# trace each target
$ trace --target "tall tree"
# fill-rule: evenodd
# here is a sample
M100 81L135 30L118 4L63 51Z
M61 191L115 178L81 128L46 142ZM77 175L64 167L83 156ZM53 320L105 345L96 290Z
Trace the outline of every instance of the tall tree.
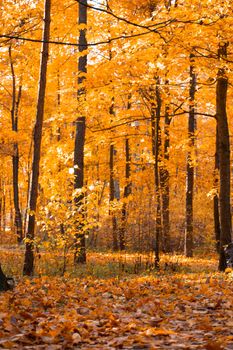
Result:
M51 4L51 0L45 0L44 11L44 19L43 38L41 58L40 69L39 86L37 104L36 120L34 129L33 142L33 150L32 171L30 187L29 204L29 212L28 225L26 235L26 247L23 271L24 275L33 275L34 271L34 254L33 250L34 246L35 229L36 219L36 213L38 193L39 175L39 170L41 154L41 148L42 134L44 114L45 96L46 87L47 69L49 50L50 24Z
M152 93L154 97L154 101L152 101L151 112L151 118L152 140L152 152L154 159L154 177L155 185L156 207L156 220L154 245L155 255L155 267L159 269L160 253L160 244L162 228L161 208L160 187L160 177L159 162L161 158L161 130L160 123L162 102L160 90L160 80L157 76L156 79L155 92Z
M224 247L231 242L232 228L230 195L231 189L230 182L231 178L230 163L230 150L229 131L226 105L227 101L228 79L225 68L223 67L218 70L216 90L216 109L217 131L218 136L219 158L219 168L220 180L219 201L220 223L221 232L220 230L220 241L219 270L224 271L226 267L226 259L224 251ZM227 42L220 44L218 52L219 58L227 58L227 48L230 43Z
M14 142L13 149L12 163L13 169L13 195L15 215L15 220L14 220L16 231L18 243L21 243L23 239L23 230L22 217L20 208L19 193L19 151L18 142ZM14 65L12 55L12 48L10 44L9 49L9 57L12 79L12 98L11 113L11 117L12 131L18 133L18 118L19 106L21 98L22 88L22 84L21 79L19 85L18 92L17 94L16 79Z
M215 159L214 178L214 184L215 192L216 192L214 196L214 208L213 206L214 212L214 226L215 230L216 248L217 252L220 253L220 243L221 229L220 225L219 208L219 160L219 145L218 128L216 124L216 139L215 137L216 142L215 146L216 150L215 151Z
M165 105L164 128L164 141L163 145L164 149L164 164L160 168L160 181L162 196L162 227L163 231L162 240L162 248L165 253L170 252L171 250L170 224L170 210L169 206L170 202L170 195L169 180L170 176L168 168L169 159L170 135L170 124L172 119L169 115L169 105L167 104ZM169 82L166 80L166 85Z
M85 214L83 205L84 199L83 184L84 186L84 149L85 143L86 121L86 115L82 115L77 117L75 124L76 128L75 137L74 160L74 191L79 190L78 191L75 197L75 206L78 213L75 236L75 242L74 263L86 263L86 252L84 228L84 222ZM87 68L87 49L86 28L80 30L79 39L79 53L80 53L78 61L78 102L80 106L85 103L86 91L84 84L86 78ZM87 26L87 0L83 0L82 2L79 2L79 13L78 24ZM84 108L80 107L83 113Z
M117 251L118 249L118 231L117 218L113 208L112 209L114 199L116 198L115 193L115 189L114 170L114 161L115 151L114 144L115 143L111 142L109 152L109 173L110 177L109 178L109 200L110 208L109 213L111 217L112 223L112 245L113 251Z
M194 180L194 174L193 155L195 143L195 103L196 81L196 76L194 64L194 55L192 52L190 55L190 79L189 100L190 98L189 109L188 128L189 148L187 158L187 167L186 174L187 178L186 185L186 209L185 232L185 254L188 258L193 256L193 202Z
M130 179L131 171L131 167L130 163L131 159L130 148L129 139L130 138L126 137L125 142L125 176L126 184L124 188L124 192L123 197L126 201L130 195L132 191L132 184ZM121 225L119 235L119 246L120 250L124 250L126 246L125 238L126 234L127 214L127 202L125 201L122 206L121 215Z

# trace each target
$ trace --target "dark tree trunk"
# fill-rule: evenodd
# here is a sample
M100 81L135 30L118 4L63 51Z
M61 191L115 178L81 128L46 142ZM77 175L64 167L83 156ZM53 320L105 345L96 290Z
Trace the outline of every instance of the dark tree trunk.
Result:
M45 0L44 21L43 39L41 59L40 70L39 88L38 95L37 106L36 121L34 129L34 134L33 141L34 147L33 151L32 172L31 182L30 186L29 205L29 216L26 237L27 238L26 245L25 258L24 263L23 274L31 276L34 272L34 260L33 243L35 235L36 211L38 194L39 174L39 168L41 152L42 131L43 125L44 110L45 98L46 82L47 66L49 51L49 44L48 44L50 33L50 22L51 0Z
M11 278L6 277L1 267L1 264L0 266L0 291L3 291L12 290L14 286L14 280Z
M75 241L74 262L75 264L82 263L86 263L86 251L85 236L83 228L84 228L85 213L84 208L84 194L82 190L84 185L84 152L85 138L85 134L86 124L85 126L86 118L84 117L79 117L76 123L75 145L74 160L74 173L75 177L74 182L74 189L80 189L81 192L75 196L75 204L78 216L76 226Z
M220 226L219 207L219 147L218 142L219 144L218 135L218 128L216 125L216 144L215 161L214 180L214 187L216 191L216 193L214 196L214 222L215 232L216 246L216 250L219 254L220 252L220 238L221 230Z
M159 268L160 254L160 250L161 230L162 226L161 217L161 209L160 186L160 178L159 161L161 157L161 136L160 121L162 101L161 98L159 86L160 82L158 77L156 81L155 95L156 101L152 103L151 116L152 138L152 151L155 163L154 164L155 191L157 201L156 216L155 239L155 268Z
M186 209L185 232L185 254L188 258L193 256L193 205L194 183L194 174L193 155L195 144L195 109L194 105L195 101L196 83L196 76L194 67L193 62L194 64L194 56L192 53L190 56L190 88L189 92L190 102L188 123L188 127L189 147L187 158L187 168L186 172L187 176L186 187Z
M226 267L226 258L224 252L224 247L231 242L231 233L232 229L231 216L230 191L230 152L229 131L227 118L226 105L228 84L228 80L226 75L224 69L219 69L217 78L216 95L216 113L218 136L219 158L220 186L219 201L220 223L221 230L220 237L220 245L219 270L224 271Z
M111 141L109 152L109 170L110 174L109 181L109 201L110 207L109 214L111 218L112 222L112 240L113 238L112 245L113 251L117 251L119 247L118 236L118 226L116 214L112 206L114 199L119 199L119 196L117 196L116 183L118 182L115 180L114 167L114 158L116 154L117 151L115 150L114 143ZM109 109L109 113L111 118L111 123L114 119L115 114L114 107L114 97L112 97L111 105ZM111 61L112 58L112 54L111 50L109 50L109 55Z
M162 247L164 252L167 253L171 251L170 225L170 216L169 205L170 201L169 178L170 178L169 171L167 165L169 161L170 134L170 127L171 119L169 116L169 109L166 105L165 111L164 142L164 155L165 165L162 166L160 172L160 183L162 195L162 224L163 232Z
M131 163L131 158L129 140L127 137L125 140L125 176L126 184L124 188L123 199L127 199L131 193L132 191L132 184L130 179L131 173L131 166L130 161ZM121 213L121 226L119 232L119 246L120 250L125 250L126 243L125 240L126 233L127 219L127 207L128 205L126 201L123 201L123 203ZM131 106L131 94L129 94L128 97L127 110L130 110Z
M113 247L113 251L117 251L118 249L118 232L117 219L115 214L111 207L113 202L115 198L115 190L114 171L114 155L115 153L114 144L111 144L110 147L110 151L109 168L110 172L109 185L109 193L110 209L109 213L111 217L112 221L112 235L113 243L112 241Z
M13 165L13 182L14 198L15 218L15 224L17 236L17 240L19 244L21 244L23 240L23 225L21 212L19 204L19 194L18 179L19 161L18 144L14 143L14 156L12 157Z
M126 199L128 198L132 191L132 185L130 179L131 170L130 163L131 159L130 152L129 138L126 138L125 143L125 171L126 185L124 189L124 193L123 198ZM119 236L119 246L120 250L124 250L125 248L125 237L126 233L127 213L127 204L128 203L124 202L123 203L121 214L121 226Z
M22 243L23 239L23 230L22 217L19 202L19 154L18 141L13 144L14 152L12 157L13 175L13 193L14 205L15 217L14 222L16 230L18 244ZM11 46L9 46L9 57L11 70L12 80L12 98L11 117L12 131L18 133L18 113L22 90L22 85L19 86L18 95L16 92L16 80L14 66L12 57Z
M74 189L82 191L84 184L84 149L85 143L86 121L86 117L84 115L77 117L76 122L75 144L74 153L74 174L75 178L74 183ZM78 215L78 221L76 225L75 242L74 263L86 263L86 245L85 240L84 225L85 213L83 205L84 205L84 193L82 192L77 196L75 198L75 204ZM85 102L86 90L84 84L86 78L87 68L87 54L83 54L79 56L78 63L78 93L77 91L78 102L81 104ZM82 3L79 3L79 12L78 25L87 25L87 0L83 0ZM80 54L87 50L86 29L81 29L79 36L79 52Z

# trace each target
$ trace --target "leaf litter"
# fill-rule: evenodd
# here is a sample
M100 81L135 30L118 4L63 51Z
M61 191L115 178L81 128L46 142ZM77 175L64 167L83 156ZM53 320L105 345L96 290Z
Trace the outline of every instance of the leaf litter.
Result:
M160 275L139 277L102 279L87 278L78 279L51 277L44 277L36 279L22 279L13 291L0 294L0 349L46 349L50 350L69 349L97 350L102 349L110 350L115 349L138 350L151 349L205 349L210 350L233 349L233 295L232 274L196 274Z

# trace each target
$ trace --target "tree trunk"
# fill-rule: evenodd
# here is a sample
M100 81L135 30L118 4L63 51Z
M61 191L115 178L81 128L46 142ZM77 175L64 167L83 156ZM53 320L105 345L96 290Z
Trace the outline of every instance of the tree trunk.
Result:
M169 208L170 200L169 177L170 179L169 171L167 167L169 160L170 135L170 127L171 119L169 116L169 109L166 105L165 111L164 142L164 157L165 165L162 166L160 172L160 183L162 195L162 226L163 230L162 247L164 252L167 253L171 251L170 225L170 213Z
M110 147L110 151L109 168L110 172L109 187L109 193L110 209L109 213L111 217L112 221L112 235L113 243L112 241L113 251L117 251L118 249L118 234L117 219L115 214L111 207L113 202L115 198L115 191L114 172L114 155L115 153L114 144L111 144Z
M86 247L84 229L84 224L85 214L83 204L84 206L84 194L82 191L84 184L84 149L85 143L86 121L86 117L84 115L77 117L76 122L75 144L74 153L74 174L75 178L74 183L74 190L79 190L82 192L75 197L75 206L79 216L76 224L75 241L74 264L82 263L86 263ZM87 54L83 54L79 56L78 63L78 89L77 94L78 102L81 104L85 102L86 90L84 84L86 78L87 68ZM78 25L87 25L87 0L83 0L82 3L79 3L79 14ZM80 54L87 50L86 29L81 29L79 36L79 52Z
M23 230L22 217L19 202L19 154L18 141L13 144L14 152L12 157L13 175L13 193L14 205L15 217L14 222L16 230L18 244L22 243L23 239ZM16 80L13 61L12 57L11 46L9 46L9 56L12 78L12 98L11 117L12 131L18 133L18 113L22 90L22 85L19 86L18 94L17 96L16 89Z
M229 133L227 117L226 106L228 83L228 79L225 73L224 69L219 69L217 78L216 95L216 113L218 136L219 158L220 186L219 201L220 223L221 230L220 237L220 245L219 270L224 271L226 267L226 259L224 251L224 247L231 242L231 233L232 229L231 216L230 191L230 150Z
M0 291L3 291L12 290L14 286L14 280L11 278L7 278L4 273L0 264Z
M37 105L36 121L34 129L34 135L33 139L34 147L33 151L32 172L29 201L29 216L26 237L27 238L24 265L23 271L24 275L33 275L34 271L34 260L33 243L35 234L36 212L38 192L39 176L39 168L41 152L42 131L43 125L44 110L45 98L46 82L47 66L49 50L49 44L48 44L50 33L50 22L51 0L45 0L44 21L43 39L41 59L40 72L39 87Z
M185 233L185 254L188 258L193 256L193 204L194 182L194 174L193 155L195 144L195 109L194 105L195 101L196 83L196 76L193 63L194 63L194 55L190 53L190 87L189 94L190 100L189 115L188 124L188 128L189 148L187 158L187 168L186 172L187 176L186 189L186 210Z
M132 185L130 179L131 170L130 163L131 159L130 152L129 138L126 138L125 143L125 171L126 185L124 189L124 193L123 198L126 199L128 198L132 191ZM120 250L124 250L125 248L125 238L126 232L127 212L127 204L128 203L124 202L122 207L121 216L121 226L119 236L119 246Z
M84 182L84 154L85 134L86 124L85 126L86 118L84 117L79 117L76 123L75 145L74 160L74 173L75 177L74 182L74 190L79 189L80 191L75 197L74 201L78 215L76 226L75 241L74 262L75 264L82 263L86 263L86 254L85 235L83 230L84 226L85 215L84 206L84 194L83 190Z
M216 249L217 253L220 253L220 240L221 230L220 226L219 207L219 147L218 132L218 128L216 125L216 145L215 160L214 179L214 187L216 191L216 193L214 196L214 223L215 233L216 245Z
M152 103L151 116L152 138L152 151L154 159L154 167L155 189L155 193L157 201L156 216L155 239L155 268L159 268L160 254L161 225L161 203L160 192L159 165L159 161L161 157L161 135L160 122L161 110L162 102L159 87L160 82L158 77L156 83L155 93L156 101Z

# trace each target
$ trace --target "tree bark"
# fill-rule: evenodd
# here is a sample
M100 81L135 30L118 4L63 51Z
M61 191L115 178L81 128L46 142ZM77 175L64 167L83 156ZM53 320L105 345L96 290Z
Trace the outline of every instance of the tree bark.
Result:
M0 291L3 291L12 290L14 286L14 282L13 278L10 278L6 277L6 276L3 271L1 265L0 266Z
M194 183L194 176L193 153L195 145L195 109L194 102L195 104L196 81L196 76L194 67L193 62L194 64L194 55L190 53L190 88L189 92L190 102L188 124L188 128L189 148L187 156L187 167L186 172L187 176L186 189L186 209L185 232L185 254L188 258L193 256L193 205Z
M84 225L85 213L83 205L84 205L84 194L82 191L84 184L84 151L85 141L86 123L86 119L85 115L77 117L76 122L75 144L74 153L74 174L75 178L74 183L74 190L80 190L80 192L75 198L75 203L76 209L78 213L78 219L76 224L75 241L74 264L82 263L86 263L86 245L85 240ZM84 84L86 78L87 68L87 54L82 52L87 51L86 29L81 29L79 36L79 51L80 55L78 61L78 89L77 94L78 102L81 104L85 102L86 91ZM87 0L83 0L82 3L79 3L79 13L78 24L80 25L82 24L87 25Z
M231 241L231 234L232 228L231 215L230 192L230 151L229 132L227 116L226 105L227 98L228 80L224 69L219 69L217 78L216 95L216 112L217 126L218 136L219 158L220 186L219 201L220 223L221 230L220 237L220 241L219 270L224 271L226 267L226 259L224 251L224 246L228 245Z
M169 110L167 105L165 111L164 142L164 158L165 164L161 167L160 174L160 183L162 195L162 226L163 230L162 244L162 248L165 253L171 252L170 224L170 210L169 212L170 197L169 180L170 176L169 171L167 167L169 160L170 135L170 127L171 119L169 116Z
M160 91L159 86L160 82L158 77L156 80L155 96L156 100L152 103L151 116L152 140L152 152L154 159L154 169L155 189L155 193L157 201L156 216L155 239L155 244L154 248L155 252L155 268L159 268L160 254L160 250L161 230L162 226L161 217L161 209L160 186L160 178L159 161L161 157L161 134L160 123L161 109L162 103Z
M130 150L129 140L130 139L126 138L125 143L125 173L126 185L124 189L124 193L123 198L126 199L128 198L132 191L132 185L130 180L131 170L130 163L131 159ZM124 202L122 207L121 214L121 226L119 236L119 246L120 250L124 250L125 248L125 238L126 232L127 212L127 204L128 203Z
M218 132L218 128L216 125L216 145L215 160L214 179L214 187L216 191L216 193L214 196L214 223L215 233L216 245L216 249L217 253L220 253L220 240L221 230L220 226L219 207L219 159L219 141Z
M16 230L18 244L22 243L23 239L23 230L22 217L19 202L19 151L18 142L13 143L13 154L12 158L13 174L13 191L14 207L15 215L14 222ZM21 98L22 88L21 82L19 86L18 93L17 95L16 88L16 80L14 66L12 56L11 46L9 46L9 57L11 70L12 80L12 96L11 117L12 131L18 133L18 112Z
M42 133L44 113L45 96L46 84L47 66L49 51L49 44L48 44L50 33L50 20L51 4L51 0L45 0L44 20L43 39L41 59L40 70L39 88L38 95L37 106L36 121L34 129L34 134L33 141L34 147L33 152L32 171L30 191L29 202L29 215L27 231L26 236L26 247L24 263L23 274L31 276L34 272L34 260L33 243L35 235L36 213L37 201L38 195L39 173L39 169L41 153L41 149Z
M114 153L115 155L114 143L110 144L109 165L110 176L109 181L109 194L110 208L109 213L111 217L112 221L112 239L113 239L112 243L113 251L117 251L118 249L118 230L117 219L115 214L111 207L113 202L115 198L115 191L114 172Z
M86 122L86 118L84 116L77 119L76 124L75 145L74 160L74 176L75 174L74 183L74 188L75 190L79 189L81 191L77 193L74 200L78 216L76 225L75 240L74 263L76 264L81 263L86 263L86 256L85 235L83 230L84 226L85 213L84 210L84 194L83 190L84 182L84 151Z

